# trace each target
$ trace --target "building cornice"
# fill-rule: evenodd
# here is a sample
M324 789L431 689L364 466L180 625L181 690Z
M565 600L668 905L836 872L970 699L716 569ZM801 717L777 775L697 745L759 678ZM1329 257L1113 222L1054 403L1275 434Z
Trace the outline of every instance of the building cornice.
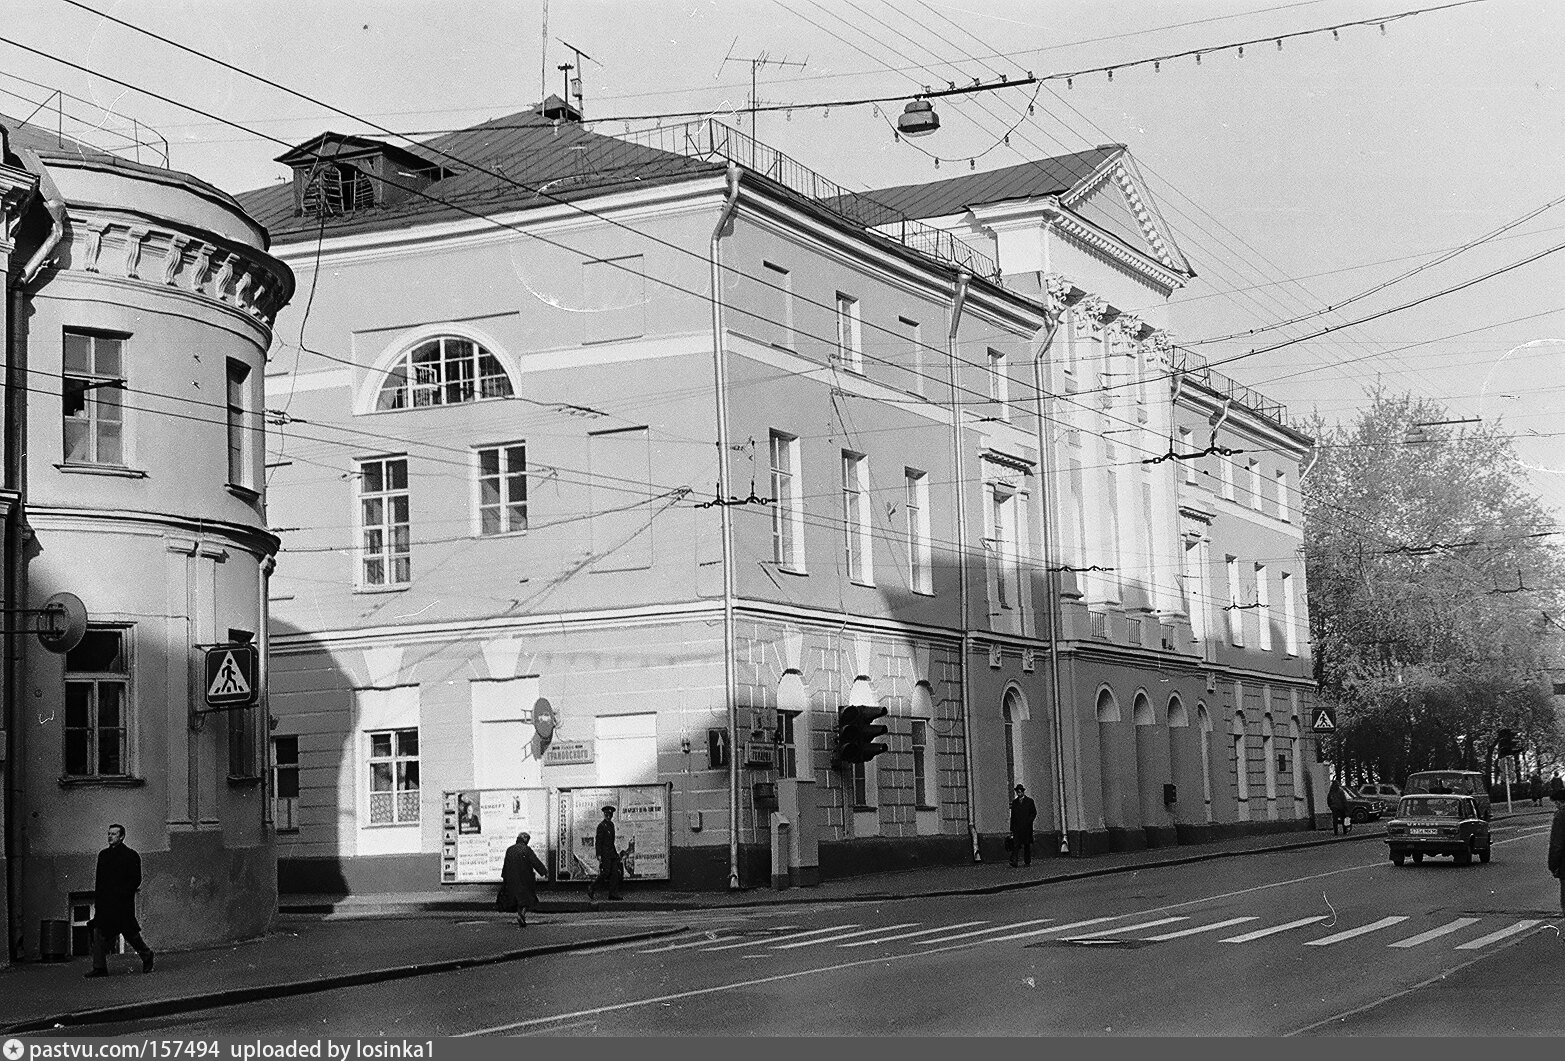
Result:
M29 504L25 508L25 518L31 527L39 531L53 530L75 532L166 535L171 532L198 537L205 536L220 539L259 558L276 555L281 543L277 536L264 528L237 523L173 513L96 508L83 506L41 506Z
M148 287L187 293L245 314L269 329L278 311L293 296L293 275L285 264L265 252L208 234L177 228L158 219L115 208L70 203L68 207L69 251L56 266L59 271L86 273Z

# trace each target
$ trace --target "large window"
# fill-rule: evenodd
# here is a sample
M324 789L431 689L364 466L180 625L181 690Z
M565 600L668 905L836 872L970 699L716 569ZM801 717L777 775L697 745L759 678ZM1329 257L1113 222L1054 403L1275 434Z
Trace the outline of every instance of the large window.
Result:
M860 308L858 299L839 292L836 297L837 317L837 358L839 366L860 374L864 372Z
M419 735L416 728L370 731L367 735L368 743L369 787L368 797L369 825L417 823L420 816Z
M65 463L122 465L125 461L123 412L121 394L125 386L124 365L124 338L66 329L63 336L63 458Z
M921 323L905 317L898 317L898 324L902 334L907 352L907 367L910 375L909 391L922 396L926 395L925 359L921 333Z
M990 494L990 513L989 544L994 557L995 583L994 604L999 609L1013 609L1018 603L1019 575L1015 493L996 485Z
M872 543L872 520L868 487L867 458L861 454L842 451L843 486L843 514L845 533L845 554L848 576L852 581L863 584L873 584Z
M914 593L933 594L931 531L928 474L922 471L906 468L905 504L910 572L910 587Z
M495 535L527 530L527 468L525 443L516 442L500 446L484 447L477 449L478 527L480 535Z
M989 396L995 404L994 416L1002 421L1010 421L1009 390L1009 379L1007 357L1003 351L988 349L989 384Z
M475 342L463 338L447 336L423 342L401 357L388 372L379 392L376 408L380 411L466 403L478 400L509 397L512 393L510 381L497 358Z
M773 430L770 435L772 518L774 561L783 569L798 572L805 571L803 498L799 464L800 439Z
M117 778L130 775L129 750L129 630L125 628L90 628L81 642L65 656L65 774L69 777Z
M258 485L255 470L256 439L260 432L252 396L251 368L241 360L228 359L226 378L227 400L228 484L252 490Z
M298 830L299 776L299 738L295 735L274 737L272 741L273 779L273 818L275 829L279 832L293 832Z
M406 457L384 457L359 461L360 506L362 539L361 558L361 583L367 587L405 585L411 581L409 496Z

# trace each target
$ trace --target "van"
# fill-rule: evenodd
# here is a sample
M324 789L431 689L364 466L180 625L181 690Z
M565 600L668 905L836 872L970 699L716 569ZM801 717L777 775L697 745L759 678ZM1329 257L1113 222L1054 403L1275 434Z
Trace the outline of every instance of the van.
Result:
M1414 773L1408 776L1402 790L1404 796L1412 794L1458 794L1473 796L1480 817L1487 821L1491 816L1491 803L1483 775L1475 771L1455 770L1431 770Z

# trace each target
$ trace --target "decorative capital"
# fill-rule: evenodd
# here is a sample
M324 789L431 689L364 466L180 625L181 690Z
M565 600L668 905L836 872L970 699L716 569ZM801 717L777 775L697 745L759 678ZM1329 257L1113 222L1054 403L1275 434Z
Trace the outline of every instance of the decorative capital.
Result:
M1044 273L1043 280L1046 306L1051 313L1058 314L1063 313L1067 305L1072 286L1068 280L1060 273Z
M1132 340L1138 340L1145 324L1140 317L1130 313L1121 313L1114 320L1113 327L1126 338Z
M1110 307L1107 301L1099 295L1093 294L1088 294L1077 303L1074 308L1077 313L1091 324L1101 326L1110 311Z

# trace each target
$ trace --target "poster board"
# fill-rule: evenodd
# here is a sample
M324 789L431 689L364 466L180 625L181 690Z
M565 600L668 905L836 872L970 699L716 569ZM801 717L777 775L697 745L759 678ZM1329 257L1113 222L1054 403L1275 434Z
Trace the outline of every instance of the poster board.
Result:
M505 853L521 831L531 833L531 848L548 865L550 836L548 791L541 788L475 789L443 792L440 884L500 883Z
M620 854L625 880L669 880L670 819L669 810L670 786L662 784L559 789L554 795L555 819L556 881L595 879L599 869L595 839L604 806L615 806L616 847Z

